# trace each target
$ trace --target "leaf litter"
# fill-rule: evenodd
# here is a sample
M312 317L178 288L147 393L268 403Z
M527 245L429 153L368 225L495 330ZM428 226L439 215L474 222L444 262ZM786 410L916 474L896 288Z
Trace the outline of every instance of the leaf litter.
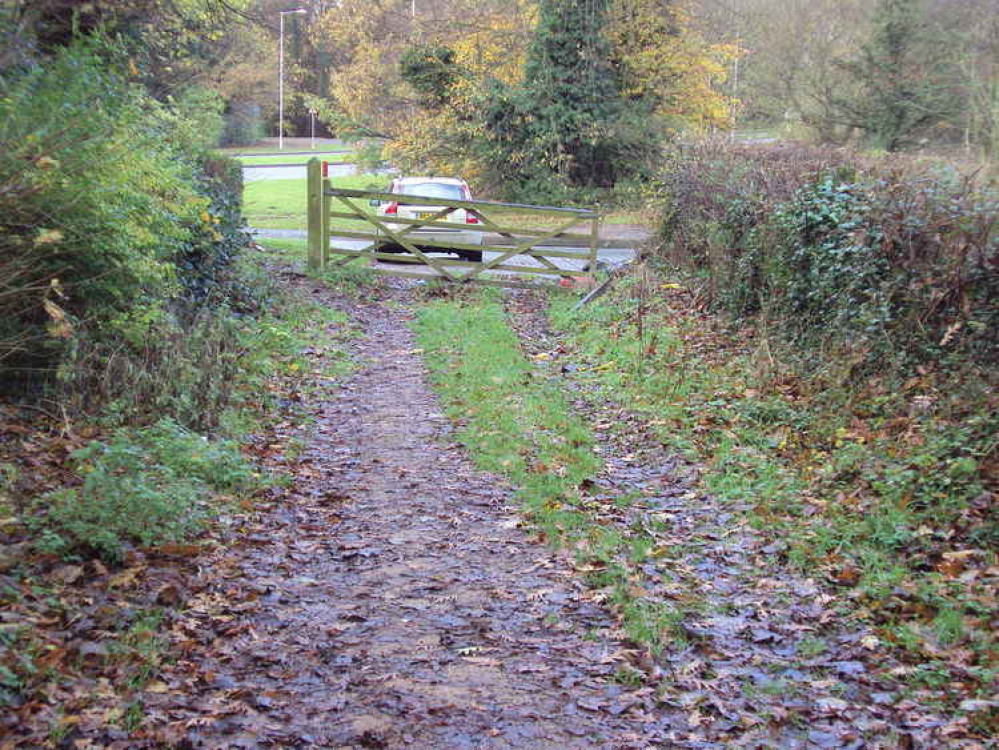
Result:
M319 282L297 277L301 293L349 311L364 333L349 343L360 370L333 392L303 390L301 406L309 417L286 434L306 446L291 459L273 442L268 460L294 475L292 486L274 492L258 515L246 520L233 546L216 548L201 559L186 613L171 626L173 663L165 667L155 689L142 696L146 718L142 738L151 745L206 747L308 746L347 747L645 748L669 741L672 711L661 711L655 690L613 679L639 652L623 639L619 625L567 563L515 523L508 483L476 470L451 435L451 429L427 383L427 372L408 326L413 290L402 283L387 283L363 300L342 300Z
M929 701L922 703L903 679L910 670L882 645L871 625L851 616L852 605L833 585L793 572L781 558L785 545L751 523L751 508L743 501L706 494L699 486L700 468L664 447L645 418L614 402L580 374L584 369L548 329L546 296L533 290L513 293L507 303L508 316L527 356L537 363L539 376L560 381L563 388L576 395L572 406L592 424L605 469L586 489L602 510L593 517L603 524L624 530L640 528L656 540L648 561L632 570L633 593L644 601L663 605L676 615L673 637L659 653L648 653L652 665L642 673L658 692L661 708L676 709L668 746L686 747L977 748L993 746L967 718L946 713ZM632 498L624 510L613 503L620 497Z
M606 469L584 488L602 512L602 522L652 531L658 544L632 581L635 596L681 612L670 642L658 654L627 639L603 592L586 585L571 553L555 555L520 526L505 481L476 471L452 439L407 326L412 293L403 283L387 285L363 301L341 298L323 285L292 273L288 279L302 294L351 314L365 335L349 343L361 370L338 389L322 375L325 349L310 350L318 386L285 394L295 416L273 426L253 449L264 464L293 478L250 509L233 513L216 541L130 552L124 569L46 562L51 589L24 586L5 598L4 626L38 625L39 666L73 674L4 718L2 747L522 747L527 748L768 747L980 747L962 723L914 700L885 674L905 667L892 662L871 630L852 625L827 585L791 574L780 562L781 546L747 524L745 506L700 492L697 467L655 446L643 421L586 389L568 355L548 334L542 299L523 293L510 298L511 319L541 373L561 377L594 428ZM169 637L154 680L136 679L143 660L122 655L122 640L108 635L129 631L128 655L145 649L141 617L161 610ZM30 470L51 477L61 471L8 411L3 414ZM113 685L131 680L143 721L132 730ZM81 440L52 424L52 439L74 450ZM623 495L636 499L622 508L612 502Z

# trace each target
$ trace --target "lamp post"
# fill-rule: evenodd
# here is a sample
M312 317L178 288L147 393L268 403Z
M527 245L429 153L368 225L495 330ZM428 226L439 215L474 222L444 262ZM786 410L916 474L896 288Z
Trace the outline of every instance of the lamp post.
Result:
M279 11L280 26L279 35L279 150L283 150L283 64L283 42L284 16L288 14L306 14L307 10L303 8L297 8L291 10Z

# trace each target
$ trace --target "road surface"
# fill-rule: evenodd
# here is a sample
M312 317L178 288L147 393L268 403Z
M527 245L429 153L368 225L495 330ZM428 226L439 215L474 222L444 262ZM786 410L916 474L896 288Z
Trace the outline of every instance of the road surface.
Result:
M243 176L244 182L250 182L268 180L279 180L302 179L306 177L306 165L285 166L277 165L261 165L257 166L243 166ZM357 172L356 164L342 163L329 163L329 177L339 177L352 175Z

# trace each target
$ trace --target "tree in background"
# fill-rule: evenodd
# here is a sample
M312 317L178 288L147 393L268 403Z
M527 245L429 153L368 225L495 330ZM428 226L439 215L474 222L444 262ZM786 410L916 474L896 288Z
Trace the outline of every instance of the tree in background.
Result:
M695 0L691 10L691 23L713 44L728 44L737 48L739 54L728 58L729 73L724 91L739 102L739 125L743 127L769 127L780 125L797 134L805 127L819 140L826 142L843 142L853 134L853 127L842 123L834 106L834 100L849 95L857 86L838 63L855 55L869 31L872 0Z
M235 39L228 33L233 23L249 5L249 0L12 0L11 11L13 23L30 32L30 45L39 54L46 55L66 46L78 36L86 36L96 31L118 38L130 55L136 76L159 101L178 94L190 86L204 85L213 70L230 50Z
M486 128L486 105L500 92L513 90L522 80L525 60L536 20L536 5L530 0L492 0L475 5L465 0L453 0L447 9L440 7L436 13L450 12L451 22L443 23L439 15L417 16L420 43L415 41L402 55L425 56L428 49L450 50L437 58L438 96L430 100L420 94L421 82L413 77L414 70L403 64L399 70L405 84L406 108L409 115L400 121L385 151L393 163L407 170L461 175L472 182L479 192L504 190L506 181L502 168L505 150L499 149Z
M999 154L999 14L994 0L954 0L949 3L931 9L931 21L936 31L946 43L949 59L960 81L959 98L964 114L962 126L965 147L970 151L975 146L986 159L995 159Z
M999 19L996 0L729 0L693 0L691 20L711 43L726 42L737 45L744 53L731 64L727 92L740 100L740 122L750 127L778 128L782 134L829 143L864 142L890 148L963 145L992 160L999 150Z
M408 0L344 0L324 11L310 26L310 44L328 57L330 64L327 89L310 92L327 99L327 106L321 108L324 119L332 130L350 135L391 138L402 128L404 119L411 111L408 103L409 91L399 75L399 64L403 51L409 43L416 41Z
M403 53L400 63L400 75L417 94L421 106L427 109L437 109L445 105L452 95L452 89L458 76L455 66L455 52L448 47L439 45L418 45L407 48Z
M604 33L608 18L609 0L541 0L536 30L527 57L522 90L515 96L524 110L523 133L503 133L502 137L520 143L565 184L580 187L611 187L621 176L635 171L632 163L644 144L629 116L634 114L621 95L618 79L611 60L611 47Z
M842 64L858 85L857 95L851 98L842 97L834 100L843 122L856 127L868 134L874 142L889 151L896 151L912 142L929 128L944 121L955 108L952 84L942 47L929 34L920 0L879 0L874 19L874 28L871 40L863 46L858 57Z
M13 0L0 11L0 32L5 32L8 54L0 57L0 75L6 67L30 66L40 58L50 57L79 39L100 35L115 40L115 46L127 56L131 82L142 84L148 94L175 111L192 147L217 146L222 132L222 110L224 103L217 86L215 73L231 55L241 41L233 32L251 0L32 0Z
M645 102L660 120L659 128L665 133L731 127L736 95L726 96L723 89L727 76L727 66L738 58L740 51L734 43L711 44L693 27L689 7L678 0L614 0L611 5L607 34L619 74L622 92L627 99Z

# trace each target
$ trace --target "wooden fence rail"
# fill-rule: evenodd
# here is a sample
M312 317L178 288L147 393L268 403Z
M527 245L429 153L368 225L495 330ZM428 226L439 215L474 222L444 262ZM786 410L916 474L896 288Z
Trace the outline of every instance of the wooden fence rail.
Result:
M331 187L317 158L308 162L308 264L313 269L342 266L358 261L370 263L376 272L386 275L422 278L438 278L452 282L515 286L534 285L538 279L568 277L592 276L596 268L599 231L599 214L589 209L542 206L484 201L465 201ZM430 216L418 218L390 217L371 209L371 202L426 207ZM511 213L524 217L544 218L549 226L525 227L506 219ZM454 241L446 236L458 228L473 235L475 242ZM457 224L447 218L460 208L476 222ZM441 257L441 253L458 254L457 258ZM404 267L387 268L388 261Z

